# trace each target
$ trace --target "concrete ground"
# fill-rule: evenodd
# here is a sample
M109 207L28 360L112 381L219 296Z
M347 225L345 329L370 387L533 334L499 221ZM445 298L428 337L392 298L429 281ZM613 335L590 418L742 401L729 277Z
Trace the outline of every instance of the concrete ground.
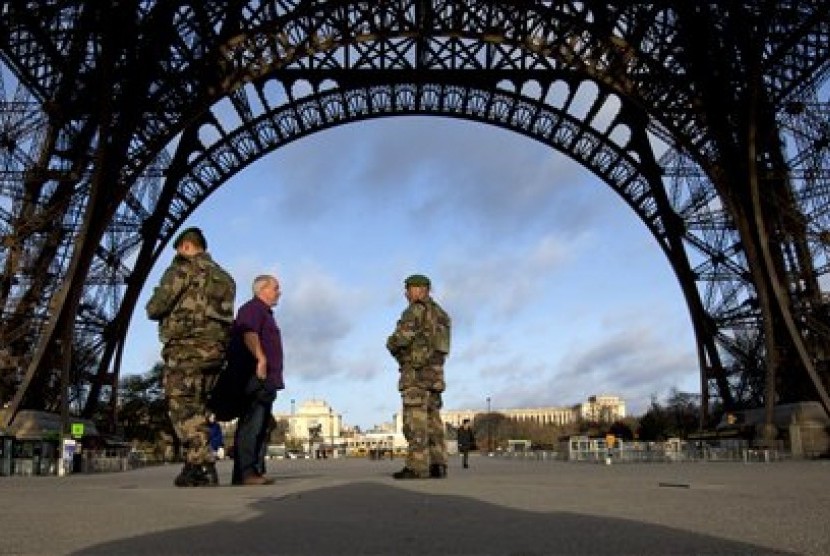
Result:
M830 462L616 464L611 465L471 457L471 469L464 470L454 458L446 479L396 481L389 475L402 466L401 460L273 460L267 474L277 480L273 486L176 489L172 483L179 466L159 466L121 473L74 475L66 477L0 477L0 554L494 554L517 555L558 554L830 554ZM231 461L220 462L223 485L229 483Z

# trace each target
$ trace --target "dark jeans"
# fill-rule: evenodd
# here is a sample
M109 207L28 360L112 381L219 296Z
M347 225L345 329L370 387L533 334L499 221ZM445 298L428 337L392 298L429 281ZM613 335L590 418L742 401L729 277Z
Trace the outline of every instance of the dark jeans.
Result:
M272 432L276 426L276 421L272 414L266 414L265 419L266 423L265 425L266 429L264 435L264 440L261 444L259 454L257 466L257 472L263 475L266 473L266 460L268 444L268 440L270 437Z
M468 467L468 460L469 450L467 449L463 449L461 450L462 458L462 464L464 468Z
M244 477L253 473L260 474L264 471L263 464L264 451L268 440L268 426L273 403L277 392L269 389L257 381L252 388L250 404L246 412L237 422L235 455L232 480L235 484L242 481Z

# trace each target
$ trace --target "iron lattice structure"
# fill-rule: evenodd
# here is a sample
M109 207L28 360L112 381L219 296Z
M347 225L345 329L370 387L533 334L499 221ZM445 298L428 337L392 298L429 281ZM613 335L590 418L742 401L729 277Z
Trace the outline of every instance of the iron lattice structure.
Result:
M440 115L482 122L515 131L572 157L615 191L648 228L672 265L690 310L698 350L705 407L743 408L789 401L818 400L830 411L830 319L823 292L830 267L830 161L826 80L830 66L830 4L823 1L663 2L389 0L372 2L333 0L122 0L116 1L5 1L0 12L0 52L4 64L0 136L2 159L0 313L0 398L8 425L21 408L55 409L72 395L79 412L88 417L112 415L127 327L141 289L162 248L199 204L247 165L290 142L333 126L393 115Z

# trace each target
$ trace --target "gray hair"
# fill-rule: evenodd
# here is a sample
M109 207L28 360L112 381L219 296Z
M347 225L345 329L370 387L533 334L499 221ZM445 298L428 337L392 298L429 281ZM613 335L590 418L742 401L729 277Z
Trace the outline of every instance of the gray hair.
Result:
M257 297L263 287L271 283L277 282L277 280L274 276L270 275L259 275L254 279L252 287L253 295Z

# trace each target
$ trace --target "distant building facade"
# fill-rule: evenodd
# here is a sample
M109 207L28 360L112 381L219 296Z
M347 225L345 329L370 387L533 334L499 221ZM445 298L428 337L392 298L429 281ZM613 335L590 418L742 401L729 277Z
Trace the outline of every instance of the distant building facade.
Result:
M356 428L343 425L342 415L338 413L324 400L312 399L300 403L296 410L289 414L274 414L275 419L288 421L288 438L299 441L304 445L307 453L312 454L317 450L321 449L334 455L363 455L372 450L389 450L400 452L406 449L407 444L402 432L402 423L395 421L377 426L366 432L359 432ZM316 437L315 431L320 431Z
M403 422L401 413L394 414L392 421L378 425L362 433L355 428L344 426L342 418L326 401L313 399L301 403L296 411L292 410L291 414L274 414L275 419L288 421L288 437L303 443L311 454L316 449L322 448L335 454L352 455L366 455L374 449L401 454L406 451L407 443L403 434ZM618 396L608 395L590 396L587 401L570 407L555 407L492 409L491 411L520 422L529 422L541 425L563 426L581 421L597 421L610 422L626 417L626 408L624 400ZM466 419L473 420L485 410L443 410L441 415L444 422L456 428ZM318 437L313 435L313 431L319 431Z
M624 400L618 396L608 395L589 396L588 401L569 407L548 407L530 408L490 409L494 413L498 413L508 418L521 422L530 422L541 425L551 425L562 426L582 421L596 421L611 422L626 417L626 406ZM456 427L460 426L464 419L474 420L477 415L486 413L485 410L442 410L442 418L445 423Z
M324 445L335 450L344 443L340 433L343 429L342 416L334 411L328 403L322 400L312 399L301 403L295 412L291 414L274 414L275 419L288 421L288 437L300 441L309 447L309 452L312 451L312 442Z
M620 397L611 395L598 395L589 397L586 403L579 404L579 416L584 421L594 421L611 422L626 417L626 408L625 403Z

